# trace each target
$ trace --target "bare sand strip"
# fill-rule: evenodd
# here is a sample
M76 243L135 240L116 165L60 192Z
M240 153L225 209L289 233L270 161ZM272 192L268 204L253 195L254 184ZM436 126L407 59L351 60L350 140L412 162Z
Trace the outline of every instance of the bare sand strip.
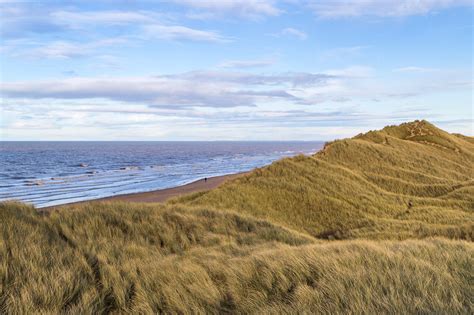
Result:
M164 189L157 190L148 192L125 194L78 202L42 208L38 209L41 212L47 213L52 210L65 206L75 204L79 204L87 202L106 201L120 201L141 203L142 202L146 203L163 202L171 198L187 194L214 189L227 181L249 173L247 172L243 172L241 173L225 175L207 178L207 180L203 178L185 185Z
M207 178L207 181L204 178L185 185L164 189L147 192L126 194L102 198L96 200L105 201L116 201L139 202L163 202L171 198L186 194L214 189L226 181L243 175L247 173L238 173L236 174L232 174Z

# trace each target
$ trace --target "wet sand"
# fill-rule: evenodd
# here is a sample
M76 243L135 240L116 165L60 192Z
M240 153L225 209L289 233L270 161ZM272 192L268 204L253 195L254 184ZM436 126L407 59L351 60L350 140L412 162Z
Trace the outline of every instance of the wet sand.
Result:
M243 175L247 173L237 173L239 174L234 174L212 177L206 179L201 179L185 185L164 189L147 192L127 194L107 197L95 200L106 201L116 201L139 202L163 202L171 198L186 194L208 190L212 189L217 187L226 181Z
M43 212L48 212L56 208L74 204L79 204L87 202L104 201L114 201L137 202L153 203L156 202L164 202L171 198L191 193L209 190L217 187L227 181L247 174L249 172L244 172L242 173L232 174L207 178L207 181L204 178L185 185L164 189L147 192L126 194L79 202L72 203L37 209Z

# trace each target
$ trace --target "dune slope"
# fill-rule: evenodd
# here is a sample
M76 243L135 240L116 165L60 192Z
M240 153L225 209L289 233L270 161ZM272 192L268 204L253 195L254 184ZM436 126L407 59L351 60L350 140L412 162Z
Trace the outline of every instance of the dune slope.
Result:
M325 148L313 156L300 156L284 159L228 183L214 190L182 197L174 202L209 206L221 209L231 209L283 224L321 239L380 238L401 239L434 235L458 239L473 239L474 205L474 144L466 140L471 138L448 134L425 121L417 121L359 135L351 139L339 140L326 144Z

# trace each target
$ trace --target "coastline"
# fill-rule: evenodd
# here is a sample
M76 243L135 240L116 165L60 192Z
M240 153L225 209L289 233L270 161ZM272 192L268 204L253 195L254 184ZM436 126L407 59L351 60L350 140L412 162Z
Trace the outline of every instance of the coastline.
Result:
M66 206L91 202L116 201L120 201L138 203L161 203L165 202L169 199L187 194L209 190L216 188L225 182L249 173L251 171L237 173L210 177L206 180L202 178L193 182L179 186L164 189L160 189L146 192L140 192L111 196L95 199L69 203L41 208L36 209L41 212L46 212Z
M320 141L264 141L258 142L246 141L161 142L147 141L130 143L124 142L65 142L41 142L28 144L14 142L3 148L8 156L13 155L12 159L7 159L7 168L9 172L0 188L0 201L19 201L33 206L37 209L47 209L64 205L103 199L124 194L134 194L184 185L203 178L245 172L272 164L275 161L300 154L310 155L319 150L324 144ZM34 163L30 159L15 163L18 152L27 152L36 158ZM158 197L159 202L168 197ZM66 158L61 152L69 152ZM148 200L150 196L141 196Z
M213 189L219 186L228 180L234 179L250 172L242 172L240 173L230 174L212 177L207 178L207 181L203 178L184 185L163 189L146 192L133 193L113 196L106 197L94 200L101 201L115 201L138 202L152 203L155 202L164 202L169 199L175 197L187 194Z

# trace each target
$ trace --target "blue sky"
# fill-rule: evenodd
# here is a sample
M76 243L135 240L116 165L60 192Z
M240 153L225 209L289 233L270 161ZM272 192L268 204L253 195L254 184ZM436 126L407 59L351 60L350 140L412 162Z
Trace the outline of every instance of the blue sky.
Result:
M364 131L416 119L426 119L449 131L473 135L473 46L472 27L473 9L471 0L307 0L274 1L270 0L70 1L2 1L1 5L1 102L0 139L5 140L325 140L351 136Z

